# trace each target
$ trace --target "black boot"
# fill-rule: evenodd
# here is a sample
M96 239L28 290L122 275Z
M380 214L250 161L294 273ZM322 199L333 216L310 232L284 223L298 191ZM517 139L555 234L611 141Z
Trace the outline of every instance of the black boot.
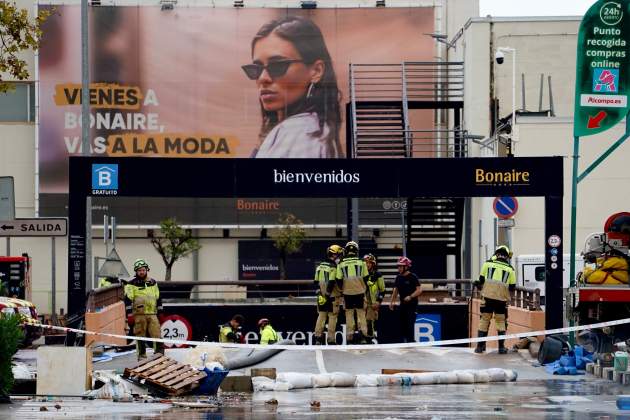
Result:
M486 351L486 343L485 341L483 342L478 342L474 352L478 354L482 353ZM488 333L485 331L478 331L478 338L487 337Z
M502 340L498 340L498 353L501 354L507 354L508 351L504 344L505 342L505 340L503 338ZM497 334L500 335L505 335L506 332L504 331L498 331Z
M324 344L323 337L321 336L315 336L314 339L314 345L322 345Z

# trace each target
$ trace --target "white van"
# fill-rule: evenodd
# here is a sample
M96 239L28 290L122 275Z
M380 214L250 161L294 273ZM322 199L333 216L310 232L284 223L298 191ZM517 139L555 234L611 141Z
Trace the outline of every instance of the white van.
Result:
M543 254L535 255L520 255L516 257L516 267L517 284L528 289L540 289L541 298L545 296L545 258ZM562 267L563 269L563 288L567 289L570 284L569 278L570 274L570 254L564 254ZM584 268L584 262L581 255L576 255L576 274Z

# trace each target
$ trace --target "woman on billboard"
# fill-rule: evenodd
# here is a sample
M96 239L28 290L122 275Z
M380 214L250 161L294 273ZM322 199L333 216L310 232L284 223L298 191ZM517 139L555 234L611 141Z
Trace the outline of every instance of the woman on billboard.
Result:
M259 135L261 143L258 149L254 151L253 157L264 158L337 158L343 155L338 137L341 120L339 103L340 95L331 58L320 30L311 20L299 17L287 17L264 24L252 40L252 63L242 66L248 78L256 81L262 113L262 124Z

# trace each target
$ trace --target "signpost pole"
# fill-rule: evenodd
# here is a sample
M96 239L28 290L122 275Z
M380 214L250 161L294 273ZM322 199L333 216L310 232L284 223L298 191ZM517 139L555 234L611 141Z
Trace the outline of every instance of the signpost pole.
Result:
M56 259L56 241L54 235L51 239L51 262L52 260L51 269L51 313L54 321L56 318Z
M570 288L574 288L576 286L575 279L575 268L576 263L575 259L576 245L576 229L577 207L578 177L579 153L579 136L574 136L573 153L572 183L571 202L571 209L570 236L571 240L570 251L570 276L569 281ZM573 346L575 340L575 336L572 330L569 335L570 342ZM573 316L569 321L570 326L574 326Z

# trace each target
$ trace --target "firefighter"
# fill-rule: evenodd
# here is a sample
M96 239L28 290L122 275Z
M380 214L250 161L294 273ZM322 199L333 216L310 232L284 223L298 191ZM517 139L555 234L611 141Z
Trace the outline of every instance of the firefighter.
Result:
M369 275L367 282L366 301L366 317L368 334L367 335L367 341L371 343L376 334L376 322L378 318L380 306L384 297L385 289L385 284L383 275L377 270L377 264L376 257L372 254L368 254L363 257L368 269Z
M343 249L340 245L333 244L327 248L327 260L320 263L316 269L315 276L315 282L318 286L317 297L317 309L318 315L314 331L315 335L315 344L320 345L324 344L324 340L323 333L328 320L327 337L326 341L330 345L336 345L335 337L337 321L342 293L336 280L336 273L337 263L339 259L343 254Z
M158 315L162 310L162 304L159 289L156 280L148 276L149 270L149 266L144 259L137 259L134 263L133 268L136 275L125 286L124 290L127 316L133 314L133 335L140 337L161 338L161 330ZM146 357L146 342L142 340L136 340L137 346L138 358L142 358ZM154 343L155 352L164 353L163 347L163 343Z
M495 320L498 335L504 335L506 331L506 321L511 292L515 289L516 285L515 270L509 263L512 253L507 246L501 245L496 250L493 257L483 264L479 278L473 283L476 287L481 288L481 294L482 298L480 310L481 314L478 335L480 337L487 337L489 328L493 315ZM486 349L486 342L478 342L474 353L483 353ZM507 350L504 344L504 340L499 340L499 354L506 354Z
M219 338L219 342L228 343L243 343L242 326L244 323L244 317L239 314L233 316L231 320L227 323L220 326Z
M357 242L351 241L344 246L344 257L337 266L337 272L336 276L337 280L342 281L342 287L345 311L347 329L346 334L348 343L358 343L362 344L366 343L366 338L368 334L365 313L365 300L366 284L368 277L368 270L365 261L358 258L359 249ZM355 337L355 329L357 323L359 330L357 339Z
M278 336L276 332L271 325L269 319L263 318L258 321L258 325L260 334L260 345L276 344L278 341Z
M412 261L404 255L398 259L397 264L398 274L395 279L394 290L393 288L390 304L390 310L394 310L394 304L397 298L400 297L400 304L399 309L400 313L401 341L410 343L415 341L415 328L416 314L419 297L422 292L421 286L418 277L410 271Z

